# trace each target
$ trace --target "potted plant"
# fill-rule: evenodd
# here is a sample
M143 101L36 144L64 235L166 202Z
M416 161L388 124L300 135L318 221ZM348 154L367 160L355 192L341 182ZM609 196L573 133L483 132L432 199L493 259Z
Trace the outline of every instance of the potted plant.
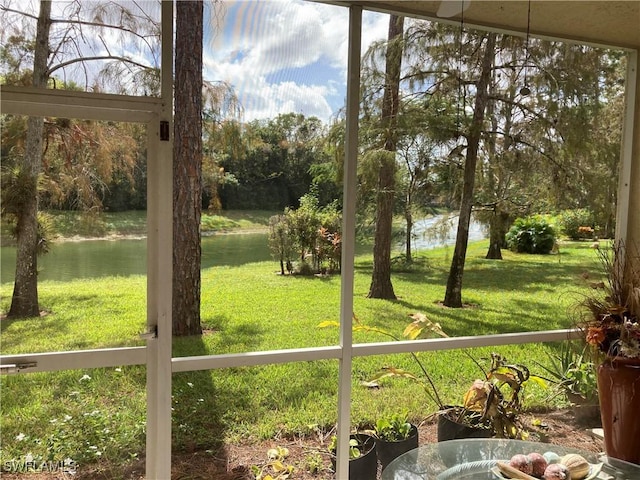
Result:
M597 250L605 278L601 289L594 289L592 294L585 297L582 302L580 325L584 332L586 340L602 356L597 372L598 392L606 452L608 456L634 463L640 464L640 371L640 258L637 249L629 250L622 241L617 241L609 248L598 248Z
M541 385L546 386L541 378L530 374L528 368L523 365L509 363L500 355L493 353L491 357L491 367L487 372L474 358L470 357L483 373L484 379L475 381L465 395L462 404L452 406L443 404L438 391L428 372L416 354L411 352L412 356L422 373L422 377L418 377L408 371L392 367L386 367L376 374L370 382L376 382L382 378L394 376L407 378L421 383L427 394L438 406L438 440L442 441L460 438L488 437L495 436L510 438L522 438L523 431L515 419L522 408L521 396L524 385L532 379ZM414 320L404 329L403 338L415 339L434 334L443 337L448 337L438 323L432 323L423 313L416 313L409 316ZM366 330L379 332L398 340L395 336L379 328L365 326L355 320L354 330Z
M564 395L570 404L575 417L578 422L587 426L593 426L600 423L600 413L597 384L597 366L594 362L588 345L582 345L580 349L572 342L563 342L559 353L550 358L550 364L546 366L536 362L538 366L546 371L546 375L554 385L550 399L554 398L559 395Z
M494 432L490 421L484 418L480 412L473 411L466 408L462 405L446 405L437 412L437 438L439 442L458 439L469 438L489 438L494 436Z
M476 360L470 357L484 373L484 379L476 379L464 395L462 404L448 407L440 411L438 415L438 441L444 441L463 438L485 438L493 436L504 438L522 439L527 436L518 419L523 407L522 394L524 386L531 380L546 388L546 384L541 377L531 375L528 368L524 365L510 363L503 357L496 353L491 353L491 368L486 372Z
M373 437L365 433L355 433L350 435L349 446L349 480L368 480L375 479L377 474L377 459L375 447L375 443ZM335 472L336 464L337 438L334 434L331 439L329 450L331 456L333 468Z
M377 420L373 430L366 432L371 434L375 440L377 457L383 470L396 458L405 453L418 447L418 431L417 426L409 422L407 414L402 415L398 414L394 414L388 417L382 417Z

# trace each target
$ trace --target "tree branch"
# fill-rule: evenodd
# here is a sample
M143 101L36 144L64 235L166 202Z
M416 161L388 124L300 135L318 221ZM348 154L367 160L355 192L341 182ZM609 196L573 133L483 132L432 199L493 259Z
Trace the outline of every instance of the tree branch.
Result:
M96 60L116 60L145 69L150 69L151 67L134 61L125 57L115 56L94 56L92 57L86 57L73 59L59 64L52 67L47 72L49 76L55 71L75 63L80 63L85 61Z
M155 35L151 34L147 35L142 35L133 30L120 25L109 24L79 20L63 19L52 19L52 23L56 23L71 24L89 26L103 28L111 28L123 31L131 34L142 39L146 39Z
M483 134L494 135L500 135L504 137L509 137L514 143L518 144L523 145L530 148L541 155L546 158L552 163L561 169L561 170L566 171L563 165L556 161L554 157L547 153L542 150L535 145L524 140L523 140L518 136L510 135L498 130L483 130Z
M540 113L521 103L505 97L498 95L490 95L489 99L503 102L517 107L521 110L525 111L529 113L535 117L540 119L552 126L555 127L552 121L548 119Z
M34 20L38 20L38 16L36 15L29 14L24 12L9 8L3 5L0 5L0 11L9 12L9 13L13 13L25 16Z

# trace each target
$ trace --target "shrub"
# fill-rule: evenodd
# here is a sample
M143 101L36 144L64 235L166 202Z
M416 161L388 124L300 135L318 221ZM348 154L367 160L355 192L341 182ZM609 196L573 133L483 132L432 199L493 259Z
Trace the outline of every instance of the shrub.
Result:
M342 242L340 230L341 224L341 216L336 201L323 207L319 204L316 193L312 191L300 198L300 207L296 209L286 208L283 215L275 216L270 219L270 232L269 237L270 247L275 258L279 259L281 266L281 273L284 273L283 261L290 265L292 260L297 257L299 261L294 273L306 274L339 272L341 255Z
M314 274L314 270L311 265L307 261L303 260L302 261L296 262L294 270L296 274L301 275L309 276Z
M293 239L290 233L290 225L286 215L276 215L269 218L269 226L268 241L272 256L279 261L280 265L281 274L285 275L285 263L290 274L290 270L292 250L292 243Z
M559 220L562 232L567 236L573 240L592 239L594 234L594 217L591 211L587 209L574 209L570 210L566 210L561 213Z
M532 216L530 217L517 219L506 235L507 246L513 251L520 253L547 254L551 252L556 242L556 233L553 226L540 216Z

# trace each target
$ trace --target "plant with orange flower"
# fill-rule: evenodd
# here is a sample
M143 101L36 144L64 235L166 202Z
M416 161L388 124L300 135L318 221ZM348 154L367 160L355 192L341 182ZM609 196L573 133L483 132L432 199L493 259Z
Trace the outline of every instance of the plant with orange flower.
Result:
M610 248L597 248L600 262L605 276L604 288L594 290L594 294L586 297L582 303L582 311L581 326L585 332L585 337L587 342L609 357L617 357L640 358L640 256L636 248L632 250L625 248L624 242L618 241L613 243Z

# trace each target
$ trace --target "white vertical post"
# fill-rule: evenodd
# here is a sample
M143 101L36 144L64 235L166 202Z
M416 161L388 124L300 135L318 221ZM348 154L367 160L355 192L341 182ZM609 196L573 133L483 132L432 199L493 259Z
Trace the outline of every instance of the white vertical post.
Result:
M621 145L619 179L619 183L617 199L616 240L622 240L630 246L634 244L640 246L640 228L638 219L640 208L640 78L637 71L638 67L638 51L632 51L627 54L627 70L625 94L625 106ZM630 212L634 212L635 218L630 217Z
M146 478L167 480L171 477L171 394L172 382L171 369L172 347L172 294L173 148L173 0L163 0L161 4L162 45L161 72L161 88L162 108L159 116L148 125L148 143L147 164L148 172L147 195L147 329L157 331L157 337L147 341L147 422L146 445Z
M362 15L362 6L349 6L349 36L347 82L345 152L343 186L343 233L341 271L340 345L342 354L340 359L338 402L338 422L337 429L338 441L337 452L336 477L340 479L348 479L348 445L350 429L351 378L352 368L352 330L354 275L356 196L357 184L356 170L358 151L358 126L360 91L361 27Z

